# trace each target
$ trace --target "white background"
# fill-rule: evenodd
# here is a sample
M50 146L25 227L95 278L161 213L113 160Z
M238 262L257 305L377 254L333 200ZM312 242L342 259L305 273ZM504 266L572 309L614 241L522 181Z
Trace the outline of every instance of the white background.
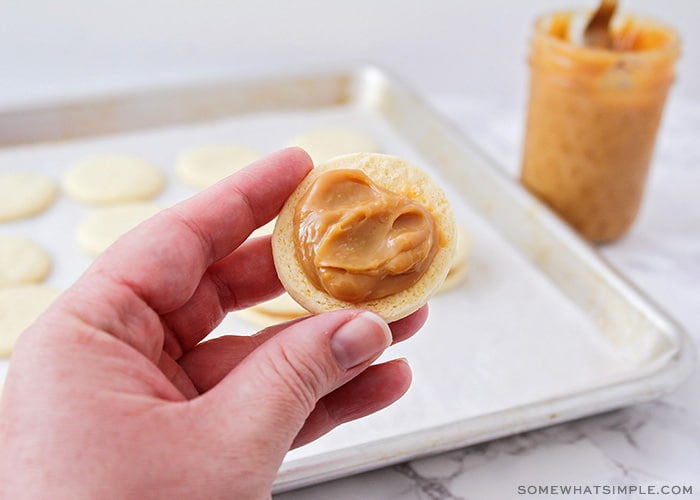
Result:
M521 107L527 84L527 44L533 19L543 12L563 7L595 8L596 0L357 0L347 1L311 0L116 0L5 0L0 3L0 106L114 89L242 75L252 75L373 63L390 70L425 94L462 93L472 97L497 95ZM679 28L684 44L675 93L680 96L700 96L700 2L696 0L620 0L623 9L648 14Z

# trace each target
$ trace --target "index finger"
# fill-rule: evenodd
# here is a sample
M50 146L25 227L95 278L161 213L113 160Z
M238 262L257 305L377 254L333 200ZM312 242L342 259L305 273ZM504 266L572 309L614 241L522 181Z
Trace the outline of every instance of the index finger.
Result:
M108 273L97 272L103 279L105 275L118 284L126 284L153 309L160 313L172 311L184 303L195 291L203 274L210 265L233 251L246 239L253 230L272 219L301 180L313 166L310 157L300 148L289 148L265 157L199 194L164 211L142 224L119 240L93 266Z

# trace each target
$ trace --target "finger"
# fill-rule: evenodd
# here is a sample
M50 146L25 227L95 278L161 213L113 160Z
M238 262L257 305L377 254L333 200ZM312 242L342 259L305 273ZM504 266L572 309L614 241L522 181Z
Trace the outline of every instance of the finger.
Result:
M143 223L119 240L95 262L98 273L91 273L90 278L102 271L113 280L128 286L159 313L171 312L186 302L195 291L203 274L211 264L229 254L244 241L253 230L270 220L278 213L283 203L312 167L311 160L302 149L289 148L268 156L221 181L205 191L162 212Z
M197 397L198 393L194 385L180 365L170 357L168 353L162 351L158 364L158 368L173 385L185 398L190 399Z
M220 447L227 449L237 446L243 449L257 449L260 455L270 457L264 467L268 467L272 476L319 400L324 396L360 374L392 343L389 327L376 315L365 311L344 310L311 317L286 328L262 344L246 357L215 386L190 404L205 432ZM241 416L236 425L228 424L233 413Z
M371 366L355 378L319 400L317 404L292 444L292 448L298 447L308 443L325 434L341 424L364 417L385 408L400 398L409 388L412 377L410 368L405 360L399 359L385 363Z
M393 336L393 343L401 342L408 339L420 329L424 325L428 318L429 312L429 308L427 304L421 307L413 313L390 324Z
M294 323L299 323L303 318L294 321L272 326L252 336L223 336L203 342L184 354L178 361L200 394L206 392L217 384L246 357L255 349ZM424 323L427 317L427 307L423 307L411 315L389 325L392 333L392 343L401 342L411 337Z
M183 355L178 362L199 393L203 393L216 385L259 345L254 336L224 336L212 339L202 343Z
M166 349L176 359L185 351L198 343L216 327L230 311L247 307L272 298L284 291L274 267L270 236L249 240L230 254L212 265L203 275L199 285L187 302L178 309L162 316L169 333L176 338L176 342L166 342Z
M119 240L96 260L71 291L69 302L75 304L92 303L98 307L68 307L74 315L90 325L118 336L156 362L164 341L178 346L180 330L163 329L158 315L172 312L188 302L199 286L202 277L211 264L232 252L255 228L271 219L312 165L308 155L298 148L292 148L270 155L220 182L196 196L160 213L137 227ZM138 320L149 328L133 329L133 323Z

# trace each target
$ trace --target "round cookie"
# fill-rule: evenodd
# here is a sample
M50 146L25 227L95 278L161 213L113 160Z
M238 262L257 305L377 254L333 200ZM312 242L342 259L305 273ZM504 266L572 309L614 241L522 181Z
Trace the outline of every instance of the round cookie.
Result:
M457 242L450 269L443 283L439 288L438 293L443 293L453 289L460 285L466 279L468 267L467 263L470 246L470 238L469 234L464 226L458 225L457 232Z
M151 199L162 191L165 180L164 174L156 165L142 158L126 155L118 155L100 155L87 158L73 165L65 174L63 180L63 188L66 194L78 202L93 204L108 204Z
M456 230L454 218L445 193L427 174L417 167L396 157L380 154L356 153L335 158L311 171L290 196L278 216L272 239L273 255L278 276L288 293L306 310L315 313L344 308L364 308L375 312L389 322L406 316L421 307L436 292L448 273L456 243ZM298 259L294 242L297 228L293 227L296 208L313 182L325 172L339 169L360 169L379 187L406 197L426 208L433 217L439 235L437 250L429 266L416 282L407 288L382 298L353 302L341 300L316 287L308 277Z
M270 235L273 233L275 222L276 224L276 218L270 221L264 225L256 229L250 234L249 238L261 237Z
M373 153L378 151L378 147L376 143L372 138L365 134L357 131L338 128L322 128L311 130L292 139L289 144L291 146L298 146L305 150L311 157L315 164L319 164L335 157L347 154L364 152L365 153Z
M42 175L30 173L0 173L0 222L22 219L42 212L52 204L56 198L57 190L55 183L50 179Z
M194 148L181 154L176 163L176 174L186 184L195 189L204 189L214 184L220 180L232 174L260 158L261 154L245 147L233 145L214 145Z
M263 328L275 324L288 321L306 316L310 313L300 305L287 293L283 293L277 297L242 310L238 311L240 317L254 325Z
M265 327L282 322L288 321L309 315L309 311L306 310L287 293L283 293L277 297L240 311L242 317L250 322L259 326Z
M441 294L449 291L458 287L466 279L468 268L466 264L455 267L451 267L443 283L439 288L437 293Z
M306 310L287 293L284 293L272 299L253 306L253 308L276 315L291 317L296 317L308 314L308 311Z
M82 221L77 228L76 237L79 247L87 253L94 256L101 253L121 236L143 221L159 212L163 208L153 203L139 202L117 205L97 209Z
M248 323L259 328L264 328L296 319L302 316L292 316L276 315L252 307L237 311L235 314L243 320Z
M32 283L39 283L47 276L51 266L51 260L44 248L27 238L15 236L0 236L0 288Z
M59 294L58 290L42 285L26 285L22 286L0 289L0 358L6 358L10 356L17 340L22 332L35 321L37 317L47 309L50 304Z

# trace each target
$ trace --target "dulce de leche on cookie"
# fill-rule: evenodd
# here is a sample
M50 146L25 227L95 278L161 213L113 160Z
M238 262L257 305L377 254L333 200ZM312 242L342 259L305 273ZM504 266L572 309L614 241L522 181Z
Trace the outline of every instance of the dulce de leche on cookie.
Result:
M680 48L679 38L672 28L653 20L630 15L612 21L609 32L609 46L587 46L581 33L587 14L582 12L563 12L545 16L537 20L530 50L530 91L520 180L527 188L557 212L584 237L593 242L612 241L625 233L634 221L640 206L656 137L668 91L675 77L674 69Z
M295 235L297 251L305 273L314 286L341 300L355 303L384 297L406 289L418 281L432 261L439 247L439 234L431 213L424 207L409 198L379 187L361 170L339 169L326 171L314 181L296 209L294 226L299 228Z

